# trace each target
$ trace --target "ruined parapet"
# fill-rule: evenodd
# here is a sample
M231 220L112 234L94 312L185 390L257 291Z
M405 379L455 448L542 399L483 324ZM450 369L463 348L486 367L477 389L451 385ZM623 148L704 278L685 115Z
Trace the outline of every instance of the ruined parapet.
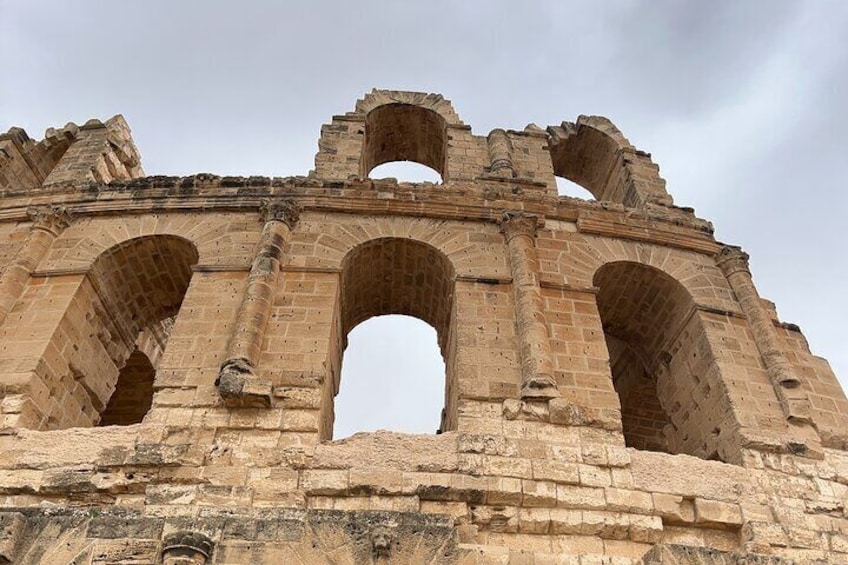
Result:
M90 120L80 127L70 123L59 130L48 129L43 140L35 142L20 128L13 127L7 133L0 135L0 189L17 191L66 183L109 182L116 180L126 180L143 176L139 153L132 139L129 127L122 116L116 115L105 122L95 119Z
M474 134L442 96L375 90L323 128L315 172L280 178L201 175L141 177L129 132L120 118L54 134L53 154L14 130L5 140L16 167L41 150L45 165L16 173L0 202L0 539L0 564L94 563L201 564L269 563L665 565L821 565L848 561L848 402L827 362L813 355L798 326L778 321L774 305L758 296L744 251L715 240L711 223L673 205L655 165L603 117L579 117L576 123ZM444 361L444 402L436 434L362 433L333 442L335 407L349 331L372 317L396 314L413 316L432 326ZM369 178L375 165L406 158L439 170L439 184ZM556 175L570 178L594 193L594 201L556 195Z
M559 126L552 126L547 129L550 141L550 150L554 174L568 179L586 188L600 201L616 202L632 208L644 208L651 204L669 206L674 202L665 189L665 182L659 175L659 168L652 162L649 154L635 148L631 144L611 121L604 117L592 116L580 116L576 123L564 122Z
M82 182L91 181L105 183L115 180L125 180L143 176L143 171L141 167L140 155L132 139L129 127L122 115L117 115L104 122L94 119L90 120L80 127L78 138L65 154L42 184L46 186L70 182Z
M14 127L4 134L0 134L0 189L22 189L38 187L43 184L45 180L71 145L78 138L79 129L74 123L70 123L58 130L51 128L46 131L43 140L37 142L31 139L23 129Z

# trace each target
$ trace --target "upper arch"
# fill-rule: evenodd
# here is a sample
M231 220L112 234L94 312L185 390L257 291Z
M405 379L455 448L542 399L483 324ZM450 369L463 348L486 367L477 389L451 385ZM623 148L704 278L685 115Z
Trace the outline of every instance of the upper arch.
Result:
M414 106L431 111L441 117L446 126L466 127L454 109L451 102L439 94L374 89L361 99L357 100L354 112L348 113L346 117L360 117L364 118L373 111L382 106L400 104Z
M649 204L672 205L672 199L665 189L665 182L659 175L659 169L651 160L650 155L636 149L610 120L604 117L580 115L576 123L564 122L559 126L549 126L547 130L549 143L548 147L551 157L554 175L566 178L584 187L599 201L617 202L628 207L643 207Z

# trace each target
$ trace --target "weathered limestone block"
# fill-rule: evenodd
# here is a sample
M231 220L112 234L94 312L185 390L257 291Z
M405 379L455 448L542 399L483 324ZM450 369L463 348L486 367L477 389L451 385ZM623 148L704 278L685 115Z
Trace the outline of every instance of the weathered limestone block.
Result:
M0 563L15 563L18 552L21 545L26 525L26 519L22 514L14 512L4 512L0 514Z

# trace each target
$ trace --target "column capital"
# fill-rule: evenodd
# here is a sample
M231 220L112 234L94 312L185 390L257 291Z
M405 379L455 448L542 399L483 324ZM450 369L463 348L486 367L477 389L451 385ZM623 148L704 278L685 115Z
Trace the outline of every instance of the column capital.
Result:
M500 223L501 231L505 234L507 241L518 235L526 235L534 239L538 229L544 225L544 220L537 215L514 211L504 211Z
M163 541L162 558L163 563L166 565L190 562L200 564L206 564L214 548L214 542L202 533L190 531L177 531L166 536Z
M749 255L737 246L725 245L721 250L719 254L716 258L716 263L722 270L727 277L738 272L743 272L750 275L749 260Z
M32 206L27 209L27 215L33 223L33 228L47 231L56 236L69 226L71 221L71 214L63 205L45 205L41 206Z
M280 221L286 224L290 229L294 229L300 218L300 207L293 199L282 199L278 200L264 200L260 208L264 222L275 221Z

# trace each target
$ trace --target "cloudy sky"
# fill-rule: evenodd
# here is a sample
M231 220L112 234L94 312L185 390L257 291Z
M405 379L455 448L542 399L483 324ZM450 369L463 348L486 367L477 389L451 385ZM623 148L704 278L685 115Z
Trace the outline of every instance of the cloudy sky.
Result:
M209 0L79 1L0 0L0 53L4 54L0 88L0 130L17 124L39 139L45 128L123 113L130 123L148 174L304 174L311 168L321 124L346 111L371 87L439 92L452 101L463 120L482 136L495 127L521 129L531 121L543 127L586 114L608 115L637 147L652 153L677 204L694 207L698 215L714 222L719 240L741 245L752 255L752 267L761 295L776 302L782 319L800 324L816 354L827 357L844 384L848 381L848 353L843 322L848 316L845 220L848 210L845 170L848 160L848 3L843 0L672 1L668 0L548 1L400 1L221 2ZM350 338L336 436L376 427L430 432L437 424L442 382L433 332L425 325L378 319L356 328ZM380 405L364 403L374 390L384 391Z

